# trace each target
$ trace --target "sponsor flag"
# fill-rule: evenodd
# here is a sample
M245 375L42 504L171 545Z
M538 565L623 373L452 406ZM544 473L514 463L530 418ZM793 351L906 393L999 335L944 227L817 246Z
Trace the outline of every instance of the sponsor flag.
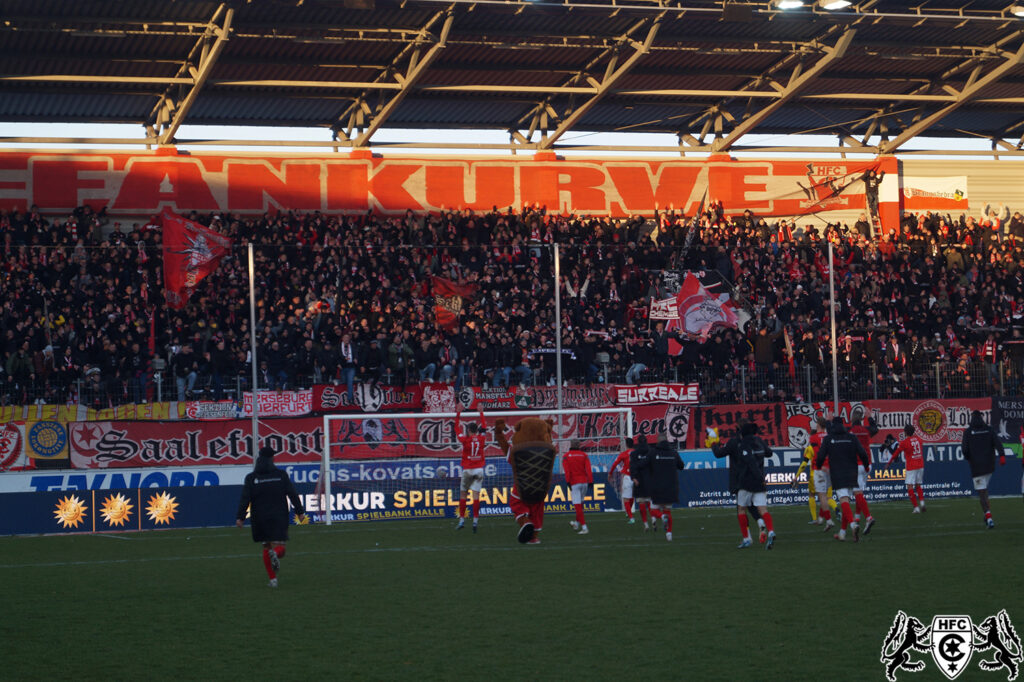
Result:
M221 259L227 254L231 244L230 239L198 224L176 215L166 207L161 215L163 230L163 263L165 293L169 308L178 309L183 307L199 282L216 269Z
M721 327L742 329L751 316L733 299L730 285L717 272L701 271L690 271L685 273L680 289L674 298L674 316L669 312L665 300L653 302L651 319L667 319L666 329L706 340L715 328ZM670 353L678 354L682 347L670 340Z
M467 284L458 284L446 278L432 276L431 281L434 298L434 309L437 325L448 332L456 327L463 304L463 299L472 297L476 293L477 285Z

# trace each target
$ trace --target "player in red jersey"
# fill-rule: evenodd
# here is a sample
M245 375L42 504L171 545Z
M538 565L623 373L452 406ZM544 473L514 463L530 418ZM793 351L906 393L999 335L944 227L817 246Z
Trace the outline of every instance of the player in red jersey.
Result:
M633 448L633 440L626 437L625 442L627 449L620 453L609 468L608 475L609 479L613 479L615 475L616 470L621 467L621 480L619 493L630 524L635 523L633 512L633 484L630 472L630 454Z
M923 494L923 476L924 464L922 439L915 435L915 427L909 424L904 427L905 438L892 448L892 455L886 466L886 470L901 454L906 462L905 479L909 498L913 505L913 513L920 513L926 510Z
M867 536L875 522L863 492L867 484L872 453L871 448L871 439L879 430L873 418L869 418L867 426L864 425L864 418L855 416L853 425L848 432L858 439L868 458L868 465L858 463L857 484L853 490L856 511L855 520L859 523L862 516L865 520L862 533Z
M471 493L473 518L472 526L473 532L477 532L480 506L480 495L484 474L484 469L486 462L484 454L486 443L486 423L484 415L481 410L479 425L470 421L466 426L466 434L458 435L460 428L461 413L456 413L455 426L455 431L457 439L461 446L461 464L462 472L460 486L460 495L458 513L459 519L456 529L464 529L467 503L467 493Z
M575 520L569 523L581 535L589 533L583 510L583 499L589 487L593 482L593 476L591 463L586 453L580 449L581 445L580 440L572 439L569 449L562 458L562 466L566 481L571 488L571 498L575 513Z

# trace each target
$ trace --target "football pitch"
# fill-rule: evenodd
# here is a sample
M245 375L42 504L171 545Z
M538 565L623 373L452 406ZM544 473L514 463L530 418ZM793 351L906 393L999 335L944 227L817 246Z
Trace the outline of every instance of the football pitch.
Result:
M4 583L4 677L8 679L484 679L884 680L879 653L898 609L929 625L934 615L969 615L975 623L1006 608L1018 631L1024 632L1024 506L1018 497L993 500L996 530L986 531L976 499L932 500L925 515L912 515L908 504L878 504L872 509L879 523L861 543L839 543L810 524L806 506L772 509L779 540L774 550L738 550L739 528L732 509L675 510L674 541L626 522L622 512L590 515L590 535L578 536L569 528L570 515L547 515L540 546L518 546L510 517L483 517L479 533L454 530L454 522L431 520L293 527L277 590L270 588L248 527L96 535L0 538L0 570ZM943 680L928 652L917 655L927 666L923 673L897 672L898 680ZM975 660L958 680L1003 680L1006 671L979 671Z

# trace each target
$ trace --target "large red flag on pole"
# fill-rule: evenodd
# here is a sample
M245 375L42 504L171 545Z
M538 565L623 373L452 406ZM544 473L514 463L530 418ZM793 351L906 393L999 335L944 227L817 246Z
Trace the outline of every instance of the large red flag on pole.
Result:
M227 254L231 244L230 239L198 224L177 215L165 207L161 215L163 230L163 266L165 295L170 308L179 309L183 307L199 282L216 269L221 259Z

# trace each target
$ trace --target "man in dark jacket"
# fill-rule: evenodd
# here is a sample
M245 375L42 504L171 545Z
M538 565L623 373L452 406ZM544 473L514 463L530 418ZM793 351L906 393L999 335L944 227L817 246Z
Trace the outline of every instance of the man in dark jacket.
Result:
M988 490L988 485L995 468L996 457L998 456L1000 465L1006 464L1003 445L993 429L985 421L982 413L976 410L972 412L970 424L963 434L962 447L963 456L969 463L975 489L978 493L980 503L984 513L986 526L990 529L994 528L994 521L990 510Z
M264 446L260 451L253 471L245 477L241 497L236 515L236 525L243 528L247 510L250 510L251 526L253 541L263 543L263 562L270 580L269 587L277 587L277 573L280 569L280 559L284 557L290 518L287 501L290 500L298 518L305 515L304 507L287 473L277 468L273 462L274 450Z
M741 426L739 438L731 440L723 446L716 444L711 448L715 457L730 457L730 479L734 472L737 489L737 512L742 538L740 549L747 548L752 545L748 526L747 509L755 507L766 525L767 531L765 539L766 549L772 549L776 536L771 515L767 511L767 501L764 468L764 460L774 455L771 449L757 434L758 428L756 424L749 422Z
M646 436L641 434L636 439L636 446L630 454L630 469L634 484L633 489L636 502L643 522L644 530L649 530L648 515L651 504L651 498L649 476L649 465L648 461L651 455L649 450Z
M840 502L842 513L841 529L834 537L841 541L845 541L847 528L853 531L854 543L859 540L859 525L853 518L850 502L852 491L858 485L858 464L862 465L867 469L870 465L870 459L857 437L848 432L841 418L837 416L833 418L830 433L823 440L816 459L816 467L821 468L828 460L832 485Z
M685 468L675 446L669 440L665 433L659 435L659 440L643 464L649 487L651 501L654 508L661 512L666 533L666 540L671 541L673 524L672 507L678 502L679 490L678 471Z

